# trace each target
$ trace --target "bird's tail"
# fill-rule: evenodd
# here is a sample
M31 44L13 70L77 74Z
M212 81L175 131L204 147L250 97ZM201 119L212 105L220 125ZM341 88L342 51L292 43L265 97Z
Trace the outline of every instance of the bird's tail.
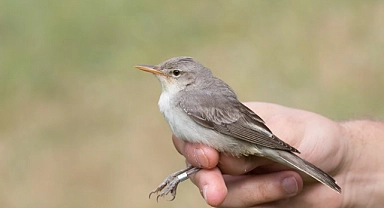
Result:
M280 163L285 164L288 166L301 171L312 177L318 181L331 188L339 193L341 193L341 189L336 183L335 179L325 172L317 167L301 158L294 154L286 151L278 150L267 150L265 156L270 159Z

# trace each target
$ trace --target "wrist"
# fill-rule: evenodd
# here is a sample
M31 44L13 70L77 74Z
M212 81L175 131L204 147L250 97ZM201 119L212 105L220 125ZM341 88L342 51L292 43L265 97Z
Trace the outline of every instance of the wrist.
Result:
M346 148L344 164L341 165L341 173L343 176L343 185L344 207L373 207L384 203L384 186L381 185L384 180L384 123L374 121L362 120L342 122L343 131L342 140L344 140Z

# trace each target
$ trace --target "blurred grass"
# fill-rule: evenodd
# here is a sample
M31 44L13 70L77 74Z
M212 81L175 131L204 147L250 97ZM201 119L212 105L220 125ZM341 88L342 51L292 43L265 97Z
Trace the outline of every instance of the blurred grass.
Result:
M180 186L175 202L147 200L148 193L168 174L184 166L183 159L175 152L170 139L170 132L156 106L161 87L154 78L133 68L135 64L156 64L173 56L186 55L193 56L233 87L243 101L254 100L272 102L317 112L333 119L370 118L384 119L383 97L384 69L384 3L380 1L245 1L127 1L117 0L49 1L2 0L0 10L0 207L18 208L33 207L206 207L197 189L188 182Z

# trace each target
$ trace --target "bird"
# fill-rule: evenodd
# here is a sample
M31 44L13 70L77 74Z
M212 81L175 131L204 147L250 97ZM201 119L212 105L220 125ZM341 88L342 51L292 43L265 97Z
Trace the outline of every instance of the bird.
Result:
M237 157L246 156L244 157L254 156L263 157L302 172L308 175L341 194L341 189L333 177L314 165L299 157L300 151L277 137L267 126L262 118L238 100L237 95L228 84L213 75L211 71L193 58L185 56L171 58L157 65L137 65L136 68L154 74L161 83L162 91L158 103L158 107L168 123L173 134L178 138L187 142L205 144L222 153L226 153ZM157 199L172 194L171 200L175 199L178 184L201 169L190 165L185 168L170 175L155 189L150 193L149 198L153 194L157 194Z

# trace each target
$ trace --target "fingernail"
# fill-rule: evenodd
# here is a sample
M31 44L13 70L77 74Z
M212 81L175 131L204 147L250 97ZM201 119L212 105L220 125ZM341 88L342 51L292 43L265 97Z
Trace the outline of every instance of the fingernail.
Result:
M282 180L282 185L285 191L288 195L296 195L296 194L298 191L298 185L296 179L293 177L287 177Z
M205 152L201 149L195 149L194 155L195 153L195 159L199 166L200 167L204 167L209 168L209 163L208 159L205 154Z
M205 200L207 201L207 197L206 192L207 194L208 185L204 185L202 189L202 194Z

